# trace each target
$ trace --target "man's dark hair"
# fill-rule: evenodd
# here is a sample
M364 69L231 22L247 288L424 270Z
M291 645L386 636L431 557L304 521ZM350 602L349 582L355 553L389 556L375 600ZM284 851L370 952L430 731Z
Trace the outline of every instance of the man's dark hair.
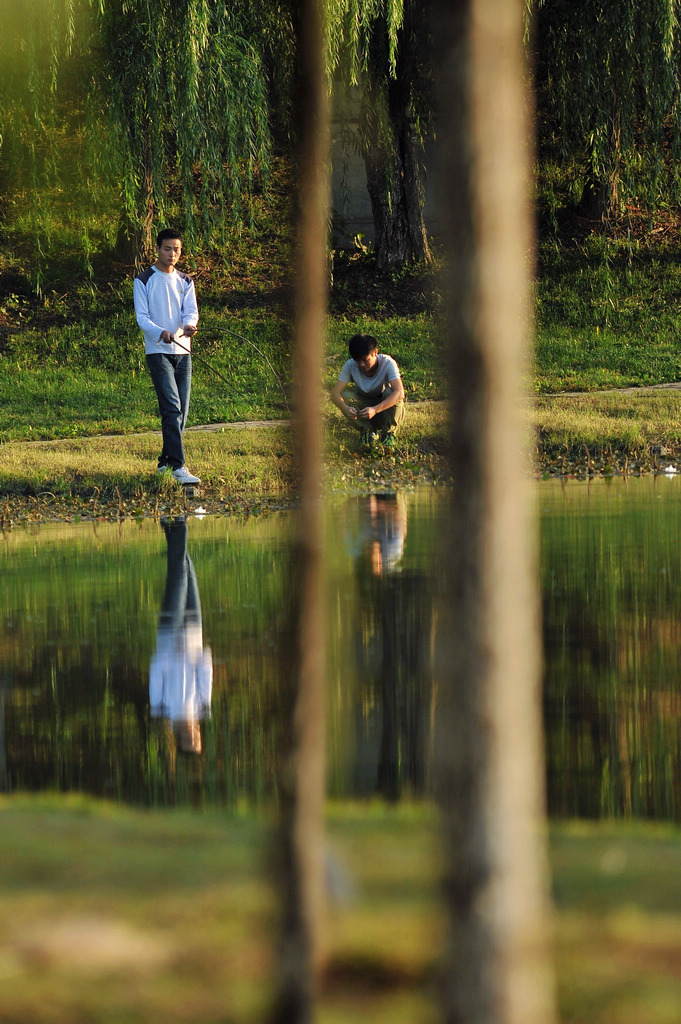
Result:
M183 241L181 233L177 230L172 228L166 228L159 231L156 241L157 247L160 247L164 241L176 239L181 242Z
M348 345L349 354L352 359L357 360L363 358L378 349L378 343L376 337L366 334L355 334L350 339Z

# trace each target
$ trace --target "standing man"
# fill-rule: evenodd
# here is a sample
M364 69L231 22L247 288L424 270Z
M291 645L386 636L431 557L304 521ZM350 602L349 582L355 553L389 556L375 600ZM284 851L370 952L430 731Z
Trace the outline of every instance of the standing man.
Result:
M168 228L159 232L157 239L157 259L154 265L134 279L134 302L137 321L144 335L146 359L157 394L162 426L163 446L158 462L158 473L171 472L174 479L182 484L197 484L201 480L189 472L185 464L182 434L186 423L190 399L192 366L190 353L191 337L197 330L198 310L193 279L175 268L182 251L182 238L177 230Z

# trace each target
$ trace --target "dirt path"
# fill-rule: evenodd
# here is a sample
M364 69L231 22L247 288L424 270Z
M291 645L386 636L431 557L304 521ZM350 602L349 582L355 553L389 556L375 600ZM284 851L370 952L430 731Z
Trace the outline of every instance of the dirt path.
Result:
M681 390L681 382L672 382L653 385L606 389L595 391L570 391L560 392L542 395L537 397L546 398L571 397L579 397L605 395L630 394L642 394L653 393L661 391L672 391Z

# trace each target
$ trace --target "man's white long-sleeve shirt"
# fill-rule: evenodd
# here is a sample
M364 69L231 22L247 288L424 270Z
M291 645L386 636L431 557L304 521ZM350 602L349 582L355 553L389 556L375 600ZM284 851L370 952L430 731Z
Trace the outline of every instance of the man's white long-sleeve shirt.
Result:
M183 355L192 345L188 336L182 338L181 347L173 343L169 344L160 341L161 331L166 330L173 334L182 326L197 326L199 317L194 284L190 276L173 269L167 273L151 267L134 279L134 302L137 322L145 337L145 354Z
M210 648L204 648L201 625L196 624L177 629L158 628L157 637L157 647L150 665L150 705L152 717L166 717L173 721L196 721L210 717L213 673L212 654Z

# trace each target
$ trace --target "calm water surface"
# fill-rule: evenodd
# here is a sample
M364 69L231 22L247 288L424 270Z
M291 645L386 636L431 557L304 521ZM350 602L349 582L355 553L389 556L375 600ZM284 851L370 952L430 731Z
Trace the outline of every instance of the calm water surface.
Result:
M545 702L549 805L553 815L648 817L681 820L681 478L659 476L640 479L539 484L542 549L541 563L545 648Z
M282 734L277 663L288 582L287 553L293 523L289 514L245 521L211 518L163 525L152 522L45 527L2 534L0 553L0 790L75 789L147 806L206 801L232 806L269 800L276 792L277 756ZM681 820L681 479L652 479L538 484L545 649L545 710L549 804L553 815L590 816L631 815ZM433 489L407 496L359 498L331 507L327 521L329 791L336 796L400 796L428 793L431 732L438 701L431 656L437 623L437 530L443 494Z

